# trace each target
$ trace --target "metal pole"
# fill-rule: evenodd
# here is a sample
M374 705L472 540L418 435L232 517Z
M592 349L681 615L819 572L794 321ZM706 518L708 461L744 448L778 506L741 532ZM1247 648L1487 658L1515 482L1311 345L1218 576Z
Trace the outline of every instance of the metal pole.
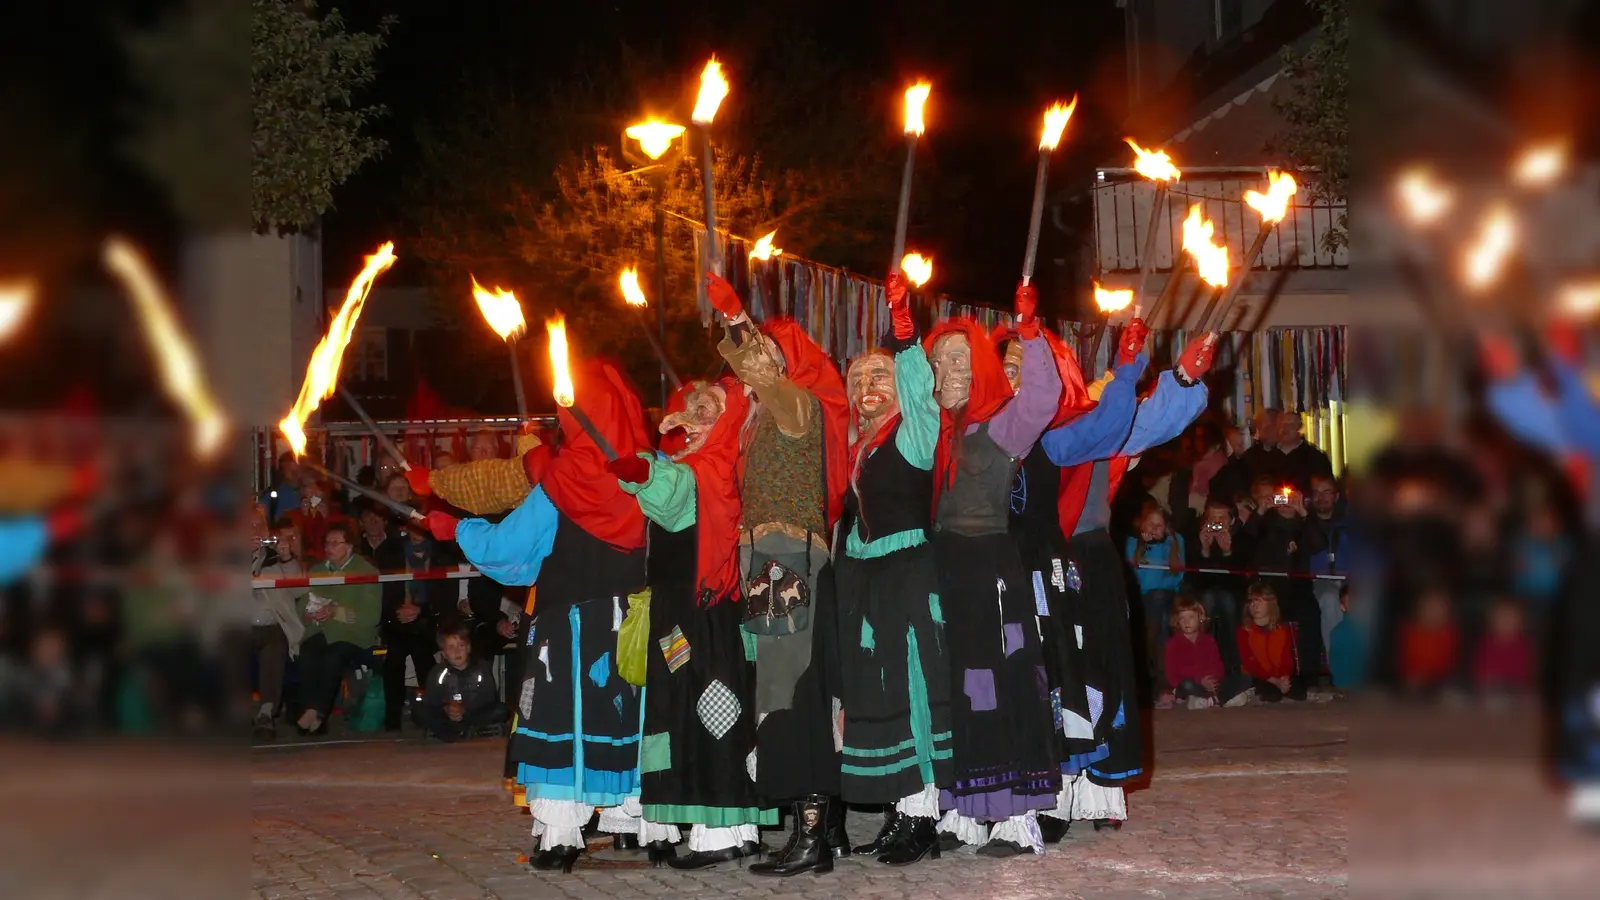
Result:
M348 489L385 506L400 515L425 522L425 516L415 508L395 500L380 492L366 487L341 475L337 474L314 462L306 460L302 464L332 479Z
M1168 184L1164 179L1156 183L1155 192L1152 203L1151 215L1142 249L1140 275L1135 288L1133 318L1142 318L1145 288L1153 265L1154 244L1157 233L1157 224L1162 217L1161 212L1168 193Z
M702 137L702 156L701 163L704 192L704 212L706 223L707 247L707 261L718 275L725 275L716 235L716 209L714 189L714 153L708 126L699 126Z
M669 378L675 388L679 379L671 370L664 350L666 341L665 329L666 277L664 257L664 214L662 203L664 176L659 174L652 181L654 205L654 231L656 310L657 351L660 356L661 368L660 373L661 409L665 410L669 394Z
M1260 254L1268 237L1276 227L1276 222L1263 224L1241 264L1239 275L1224 291L1218 310L1218 322L1224 321L1234 301L1238 295L1255 261ZM1200 324L1200 330L1209 330L1210 320L1205 318Z
M902 259L904 255L908 223L909 208L916 150L918 141L917 135L910 133L907 137L907 152L903 170L891 261L888 272L900 272Z
M404 471L411 471L411 466L398 448L379 427L351 392L341 384L339 391L347 404L374 436L380 445L395 461Z
M525 421L528 417L528 409L524 386L520 371L517 347L519 340L513 339L506 342L509 353L519 419Z
M1042 213L1048 177L1049 159L1049 150L1041 149L1039 153L1028 237L1022 271L1022 283L1026 285L1030 284L1035 270L1037 252L1041 229Z

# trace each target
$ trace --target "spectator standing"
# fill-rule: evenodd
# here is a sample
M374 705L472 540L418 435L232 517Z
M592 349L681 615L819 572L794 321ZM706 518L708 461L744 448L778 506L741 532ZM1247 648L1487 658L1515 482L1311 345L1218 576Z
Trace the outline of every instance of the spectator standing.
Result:
M1207 502L1203 518L1189 544L1189 566L1193 569L1225 569L1243 572L1250 563L1251 558L1247 540L1241 536L1241 526L1234 517L1233 507L1225 501L1214 499ZM1241 621L1246 575L1190 572L1185 581L1194 589L1209 622L1214 622L1216 639L1227 673L1239 672L1240 661L1234 634Z
M1321 673L1323 647L1319 610L1308 580L1300 576L1306 573L1300 542L1307 511L1304 494L1292 488L1275 489L1272 481L1263 476L1253 483L1249 517L1242 528L1252 548L1250 570L1271 585L1282 614L1296 631L1294 645L1298 654L1298 671L1310 682Z
M1332 477L1331 461L1324 452L1304 440L1302 416L1293 412L1283 412L1278 418L1278 438L1275 450L1282 456L1281 471L1285 482L1299 492L1306 493L1310 492L1311 478L1318 476Z
M1330 474L1319 474L1312 477L1310 485L1310 514L1303 520L1301 548L1306 560L1306 569L1313 577L1311 588L1317 604L1324 647L1331 646L1331 634L1343 617L1340 595L1344 580L1315 576L1348 575L1349 565L1345 552L1347 527L1345 510L1337 484Z
M499 436L493 429L483 428L474 433L468 447L468 456L470 461L479 461L499 458L503 457L502 444Z
M297 656L305 628L294 604L294 588L258 588L253 591L253 615L250 636L251 651L256 660L258 692L261 700L254 721L254 734L257 739L271 740L276 737L275 716L280 712L285 671L289 660ZM285 518L273 532L276 544L258 546L252 568L257 577L274 578L301 578L307 576L307 566L300 553L300 536L293 523Z
M306 594L299 609L308 624L300 649L300 669L305 708L297 723L303 733L325 734L328 719L345 672L357 666L365 654L378 643L382 601L377 583L322 586ZM352 528L345 522L328 524L324 540L325 559L311 567L311 576L340 575L377 575L377 569L355 552L357 539Z
M1248 498L1252 479L1246 454L1246 434L1236 426L1229 424L1223 428L1221 450L1227 456L1220 466L1206 481L1204 487L1207 498L1219 500L1234 506L1244 499Z
M1274 408L1265 408L1256 413L1253 422L1253 443L1243 454L1250 484L1263 477L1273 481L1282 481L1284 456L1276 451L1279 432L1278 422L1281 412Z
M436 648L435 619L421 592L427 582L393 581L381 584L382 612L379 631L385 651L382 666L385 708L385 730L400 731L404 711L406 662L411 660L419 687L433 666ZM367 506L361 514L362 536L360 542L360 553L383 574L400 574L410 571L409 538L394 534L390 529L388 516L375 506Z
M1346 583L1341 588L1340 601L1342 616L1338 625L1331 631L1328 646L1329 667L1334 687L1342 689L1350 689L1364 684L1367 664L1365 635L1359 622L1351 616L1349 610L1350 592Z

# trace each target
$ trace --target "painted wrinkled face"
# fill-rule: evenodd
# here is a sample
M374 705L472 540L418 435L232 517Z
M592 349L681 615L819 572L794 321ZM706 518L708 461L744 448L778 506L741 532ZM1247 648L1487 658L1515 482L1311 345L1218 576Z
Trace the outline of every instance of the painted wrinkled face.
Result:
M1005 374L1013 392L1020 390L1023 349L1020 341L1011 341L1006 346L1003 362Z
M965 334L949 334L936 341L930 359L935 378L934 395L940 407L947 410L963 407L969 399L972 376L971 361L971 347Z
M898 401L892 359L882 354L872 354L861 359L851 366L849 387L851 403L863 419L872 420L894 411Z
M705 382L697 382L685 399L685 408L664 418L658 429L663 435L679 427L684 429L686 436L686 447L672 457L677 460L701 449L726 407L726 392L723 387Z

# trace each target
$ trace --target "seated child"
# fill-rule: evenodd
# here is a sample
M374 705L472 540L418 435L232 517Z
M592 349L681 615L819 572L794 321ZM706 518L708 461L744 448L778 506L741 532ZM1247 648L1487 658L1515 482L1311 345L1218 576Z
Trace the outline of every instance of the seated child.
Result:
M1418 599L1413 617L1401 625L1399 633L1399 667L1402 686L1409 694L1429 696L1458 685L1457 679L1460 662L1460 632L1454 618L1449 596L1442 588L1434 587L1424 592Z
M1366 662L1365 657L1365 639L1359 625L1349 614L1349 595L1348 586L1341 588L1340 607L1344 615L1330 633L1328 652L1330 670L1334 686L1341 689L1357 688L1363 680Z
M508 715L506 707L500 702L489 663L471 659L469 630L458 621L440 629L439 642L444 660L428 673L421 700L413 706L413 719L417 724L447 742L473 736L479 730L496 728L504 724Z
M1251 677L1256 697L1266 702L1278 702L1287 696L1290 700L1305 700L1306 687L1297 674L1294 653L1294 639L1290 628L1282 622L1276 590L1266 581L1256 581L1248 588L1245 612L1246 623L1238 629L1236 638L1240 653L1243 673Z
M1519 601L1513 598L1501 598L1491 607L1487 633L1479 640L1474 661L1474 678L1477 689L1486 694L1518 694L1527 692L1533 685L1533 654L1532 643L1526 631L1523 609Z
M1217 641L1207 631L1208 622L1203 604L1191 596L1183 595L1175 601L1170 620L1174 633L1167 641L1164 653L1167 690L1157 702L1158 708L1169 708L1175 700L1188 700L1190 708L1204 708L1232 702L1237 706L1248 698L1244 694L1252 685L1250 677L1241 675L1226 677Z

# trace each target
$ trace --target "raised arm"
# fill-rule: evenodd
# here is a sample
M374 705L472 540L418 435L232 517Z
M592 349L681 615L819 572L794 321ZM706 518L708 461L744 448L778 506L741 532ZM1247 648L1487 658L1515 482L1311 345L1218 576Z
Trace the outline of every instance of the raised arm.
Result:
M805 437L812 426L813 399L809 393L782 374L769 362L766 351L760 342L753 339L753 326L746 321L730 323L729 337L718 343L718 351L741 381L753 389L760 403L772 411L781 432L792 438Z
M1560 408L1556 401L1543 390L1532 372L1522 371L1513 377L1499 380L1491 384L1487 391L1487 404L1497 420L1519 440L1556 455L1564 455L1572 449Z
M895 382L900 412L900 425L895 437L896 447L907 462L920 469L932 470L940 426L940 410L933 396L933 373L923 347L913 338L910 344L894 353Z
M462 520L456 527L455 540L469 562L494 580L506 585L530 585L536 582L544 559L550 553L560 515L542 488L535 488L518 507L499 523L491 523L484 519L472 518Z
M1015 459L1026 455L1048 426L1059 405L1062 385L1049 344L1043 336L1022 340L1021 384L1016 396L989 422L989 435L1002 450Z
M638 453L650 465L645 482L637 483L619 479L618 484L623 491L635 495L644 514L669 532L680 532L696 523L696 484L693 471L689 466L674 462L659 454L653 457L645 453Z
M1116 368L1113 378L1104 386L1095 408L1073 421L1042 436L1041 443L1051 461L1059 466L1064 467L1110 458L1120 450L1128 437L1137 402L1135 392L1136 384L1148 361L1142 354Z
M1179 383L1170 369L1159 376L1155 390L1149 397L1137 405L1128 439L1119 451L1121 455L1134 456L1176 437L1205 410L1208 400L1208 393L1204 384L1199 381L1187 387Z

